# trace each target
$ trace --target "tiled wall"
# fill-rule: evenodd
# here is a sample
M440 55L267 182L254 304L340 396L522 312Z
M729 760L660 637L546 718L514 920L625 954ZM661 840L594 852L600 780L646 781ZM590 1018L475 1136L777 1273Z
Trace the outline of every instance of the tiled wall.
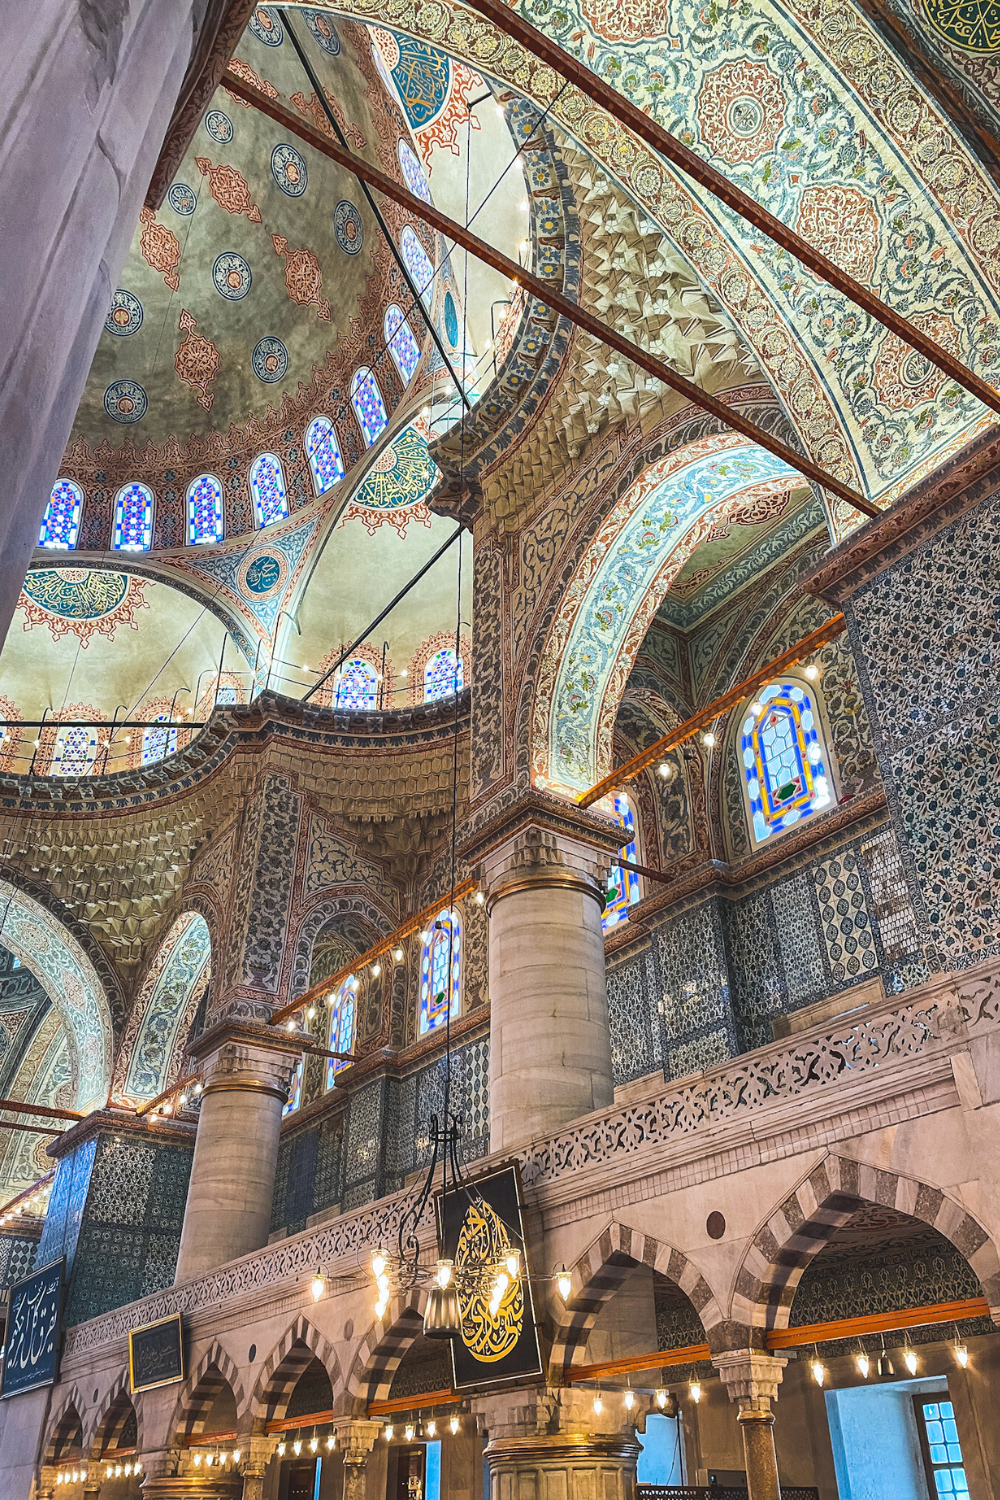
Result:
M29 1273L36 1262L36 1252L39 1242L35 1237L27 1237L14 1234L0 1235L0 1289L7 1289Z

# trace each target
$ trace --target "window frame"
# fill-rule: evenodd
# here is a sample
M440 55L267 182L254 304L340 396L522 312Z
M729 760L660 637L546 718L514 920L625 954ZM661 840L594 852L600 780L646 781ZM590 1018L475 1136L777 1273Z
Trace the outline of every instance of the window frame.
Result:
M941 1500L934 1476L936 1471L961 1467L965 1474L966 1482L966 1492L956 1491L950 1492L956 1497L972 1493L972 1488L968 1481L968 1473L961 1434L958 1430L958 1421L950 1388L946 1387L944 1392L933 1391L911 1394L920 1450L931 1500ZM942 1464L934 1464L931 1457L929 1440L922 1408L927 1404L935 1404L939 1406L945 1402L952 1407L952 1419L955 1423L958 1441L962 1456L958 1462L950 1460Z
M306 427L303 445L309 466L314 495L319 498L328 493L346 477L346 470L340 445L336 425L329 415L321 412L314 415ZM318 488L318 478L314 461L314 454L310 446L310 436L318 424L326 424L324 431L327 437L331 435L339 471L336 477L323 489Z
M279 456L268 450L257 455L253 461L248 472L248 481L257 530L262 530L283 520L287 520L289 515L287 482L285 478L283 466ZM270 459L276 464L282 487L283 514L267 520L263 519L263 512L258 498L256 472L259 465L266 459Z
M185 520L188 545L196 546L210 544L220 544L225 538L225 524L224 487L218 476L210 471L204 471L190 481L185 494ZM193 520L193 507L192 492L196 486L206 479L214 481L218 491L216 498L217 527L215 536L192 536Z
M151 550L154 530L156 499L155 493L150 486L137 480L122 485L115 494L112 521L112 546L110 550L129 553L145 552ZM123 495L132 488L143 490L148 497L147 519L143 526L146 539L141 545L123 545L117 540L122 524Z
M753 851L762 850L771 846L810 819L834 811L839 804L839 784L832 737L820 680L812 681L798 671L788 670L769 679L757 694L746 698L733 716L734 726L729 745L737 763L745 822ZM764 695L776 686L800 690L807 702L814 723L806 735L813 735L819 748L819 767L827 785L827 801L817 806L808 806L788 821L788 813L782 813L760 838L754 823L755 812L750 787L751 779L745 762L746 742L760 732L758 727L748 735L744 728L753 704L761 704L762 712L756 716L758 721L763 719ZM763 804L764 793L762 789L757 795Z
M52 488L39 529L38 547L42 550L51 551L67 551L76 550L82 519L84 496L83 487L66 476L58 476ZM43 540L56 488L60 485L68 485L75 492L73 519L71 525L71 540L55 542Z

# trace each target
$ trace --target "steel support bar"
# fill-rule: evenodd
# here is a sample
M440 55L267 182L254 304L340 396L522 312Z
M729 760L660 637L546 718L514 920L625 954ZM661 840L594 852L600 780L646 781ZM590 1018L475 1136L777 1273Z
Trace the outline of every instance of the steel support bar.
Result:
M586 332L718 420L781 459L787 466L834 494L867 516L874 517L881 513L855 490L825 472L822 468L740 414L738 410L699 387L601 321L543 280L525 269L431 205L424 202L352 152L343 149L289 111L229 71L222 80L226 89L341 166L403 207Z
M1000 393L965 365L789 228L590 69L583 65L500 0L462 0L541 61L560 74L663 157L788 252L815 275L840 292L891 331L994 412L1000 415Z
M819 648L842 633L846 626L845 616L837 614L823 625L711 703L639 754L621 766L578 798L579 806L588 807L638 774L650 765L709 725L722 714L730 710L769 679L815 653Z

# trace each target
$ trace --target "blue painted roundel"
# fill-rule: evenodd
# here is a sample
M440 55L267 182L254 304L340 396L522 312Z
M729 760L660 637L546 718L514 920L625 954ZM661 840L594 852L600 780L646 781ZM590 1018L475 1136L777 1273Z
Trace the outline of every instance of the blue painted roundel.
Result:
M457 348L459 340L459 330L457 312L453 296L450 291L445 293L444 306L444 317L446 337L453 348Z

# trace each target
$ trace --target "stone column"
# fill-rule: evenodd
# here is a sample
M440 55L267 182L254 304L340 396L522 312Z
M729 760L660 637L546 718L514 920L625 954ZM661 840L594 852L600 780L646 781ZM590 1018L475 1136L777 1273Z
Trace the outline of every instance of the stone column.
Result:
M67 5L61 0L40 0L17 9L17 34L5 51L0 197L5 206L0 241L4 272L5 314L0 335L0 443L5 457L0 502L0 642L5 636L38 534L40 521L66 445L95 348L198 31L209 7L194 0L115 0Z
M486 892L489 918L490 1074L491 1151L511 1150L613 1101L613 1092L601 915L604 907L608 858L620 846L621 830L607 821L549 797L530 796L465 848L476 860Z
M517 1500L523 1496L559 1496L566 1500L634 1500L636 1469L640 1448L632 1428L618 1429L616 1413L609 1404L599 1418L592 1408L592 1393L568 1390L550 1392L539 1389L478 1398L474 1404L490 1438L484 1453L489 1472L489 1492L483 1500Z
M253 1434L245 1446L245 1456L243 1466L242 1500L262 1500L265 1471L274 1451L274 1439L261 1434Z
M268 1236L282 1111L301 1048L295 1037L276 1029L223 1023L202 1037L192 1053L204 1088L175 1281L187 1280L263 1246Z
M773 1436L774 1415L769 1404L775 1399L787 1360L746 1348L717 1355L712 1359L731 1400L739 1404L737 1419L742 1430L749 1496L749 1500L780 1500L780 1487Z
M344 1483L343 1500L365 1500L367 1461L381 1428L381 1423L367 1420L339 1419L334 1425L344 1464Z

